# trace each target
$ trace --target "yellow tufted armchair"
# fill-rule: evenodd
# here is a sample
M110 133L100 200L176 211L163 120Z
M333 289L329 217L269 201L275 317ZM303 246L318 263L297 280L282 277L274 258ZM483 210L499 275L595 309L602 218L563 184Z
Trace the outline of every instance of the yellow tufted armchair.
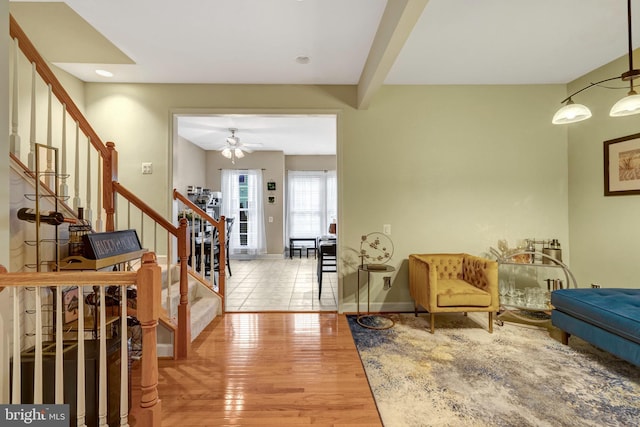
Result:
M413 254L409 256L409 278L410 294L414 300L416 317L420 306L424 307L430 314L430 330L434 334L434 327L435 313L444 312L489 312L489 332L493 333L493 316L499 309L498 282L498 262L462 253L460 254Z

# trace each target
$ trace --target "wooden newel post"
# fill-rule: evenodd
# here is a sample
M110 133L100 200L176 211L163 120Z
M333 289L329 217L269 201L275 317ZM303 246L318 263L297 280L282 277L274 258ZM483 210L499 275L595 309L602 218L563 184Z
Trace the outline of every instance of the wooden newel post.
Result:
M103 158L103 196L102 194L104 209L106 214L105 231L115 231L115 218L114 220L116 201L116 194L113 187L113 181L118 182L118 173L117 169L118 161L118 155L113 142L108 142L106 143L108 155Z
M156 261L156 254L151 252L143 254L142 265L137 274L137 317L140 323L142 331L141 388L140 414L139 425L143 427L161 427L161 402L158 395L158 374L156 330L161 306L161 270Z
M177 357L180 359L185 359L189 357L191 342L190 308L188 300L188 258L189 254L188 235L188 222L186 218L181 218L178 230L178 255L180 262L180 300L178 308L178 324Z

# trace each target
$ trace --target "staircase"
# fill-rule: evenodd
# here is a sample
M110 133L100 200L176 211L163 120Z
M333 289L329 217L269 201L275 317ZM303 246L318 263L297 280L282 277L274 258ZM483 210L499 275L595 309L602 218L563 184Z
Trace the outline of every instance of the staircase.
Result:
M13 349L13 358L30 345L41 346L49 337L42 330L60 331L66 328L59 315L48 325L42 324L42 317L50 318L51 304L51 289L55 289L57 301L62 300L63 289L77 285L80 290L106 286L111 283L123 286L121 293L126 295L126 286L144 283L146 302L136 307L142 330L143 353L142 364L142 399L138 406L144 417L138 419L138 426L161 426L161 407L157 389L157 355L185 359L189 358L191 343L216 316L224 313L225 269L210 277L201 275L189 266L189 229L186 219L169 218L152 208L118 181L118 155L115 143L102 141L13 17L9 16L12 45L10 158L14 174L11 179L11 274L0 266L0 286L9 286L11 290L0 287L1 306L14 305L10 313L0 313L0 332L7 333ZM136 229L143 247L150 251L142 257L146 263L126 267L142 273L142 280L131 272L60 272L60 259L68 254L64 243L66 226L53 227L55 247L43 257L39 250L40 236L36 251L26 245L34 225L13 219L18 209L25 206L26 187L44 188L44 199L55 196L55 209L68 217L74 215L81 206L96 232ZM190 204L188 198L174 190L173 198L216 229L220 240L218 265L225 266L225 219L215 220ZM42 355L36 351L34 395L42 395ZM62 373L62 352L56 347L55 354L57 379ZM41 166L36 150L41 147L53 153ZM121 417L126 426L126 391L120 394ZM0 375L8 372L8 353L0 355ZM14 381L11 403L19 404L19 381ZM36 312L35 326L24 320L24 313ZM61 387L56 380L56 403L63 403ZM0 403L9 403L7 390L1 389ZM102 407L107 394L101 385L100 396ZM83 383L78 382L77 395L84 395ZM121 381L126 385L126 368L122 369ZM126 316L120 316L123 321L121 330L127 330ZM119 311L127 312L126 297ZM45 171L42 178L34 174L36 170ZM38 210L54 208L44 203ZM122 358L126 357L126 346L122 346ZM29 84L20 84L19 79L30 80ZM106 382L101 366L101 384ZM30 93L19 92L30 85ZM56 312L62 313L62 305L57 305ZM104 333L100 332L101 352ZM101 410L101 423L107 415ZM6 329L13 323L13 333ZM102 331L107 320L101 320ZM91 281L91 277L99 277L99 281ZM33 305L26 308L25 301Z
M198 335L213 321L216 316L222 314L222 298L210 288L195 276L189 275L188 280L188 297L190 309L191 341L195 340ZM179 266L174 265L169 269L166 265L161 265L163 287L161 297L165 316L174 324L178 314L177 308L181 297L180 293ZM158 331L158 357L173 357L175 353L172 334L167 325L164 321ZM171 286L165 285L171 280Z

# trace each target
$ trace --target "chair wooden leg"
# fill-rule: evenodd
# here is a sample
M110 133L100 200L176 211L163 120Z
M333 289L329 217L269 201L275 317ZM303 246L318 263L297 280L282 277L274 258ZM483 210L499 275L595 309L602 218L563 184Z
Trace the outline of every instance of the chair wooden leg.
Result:
M494 314L493 312L489 312L488 314L489 320L489 333L493 333L493 326Z
M418 303L416 302L414 302L414 311L415 317L418 317Z
M434 313L430 313L430 331L433 335L434 334L435 326L435 315Z
M566 345L570 344L569 343L570 334L565 331L562 331L561 329L561 340L562 344Z

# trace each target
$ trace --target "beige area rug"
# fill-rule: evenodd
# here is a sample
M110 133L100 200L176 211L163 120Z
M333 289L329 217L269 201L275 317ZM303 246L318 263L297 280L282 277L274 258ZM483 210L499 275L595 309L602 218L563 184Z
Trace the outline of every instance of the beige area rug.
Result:
M484 313L475 321L472 313L469 318L459 314L436 315L436 331L433 335L428 332L428 322L424 315L416 318L413 314L391 315L396 324L390 329L378 331L364 328L356 323L354 316L348 316L351 330L385 427L423 426L580 426L640 426L640 369L572 336L570 346L565 346L549 336L548 330L505 322L504 327L495 326L493 335L486 331L486 317Z

